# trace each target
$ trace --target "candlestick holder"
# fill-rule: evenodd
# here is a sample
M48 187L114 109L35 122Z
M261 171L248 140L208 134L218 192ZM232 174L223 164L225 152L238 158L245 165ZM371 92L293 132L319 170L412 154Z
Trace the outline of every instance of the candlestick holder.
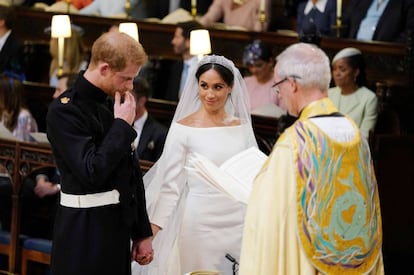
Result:
M264 31L265 31L265 30L266 14L264 10L261 10L259 14L259 19L261 26L261 30Z
M130 18L131 2L130 0L126 0L124 8L125 9L126 17L126 18Z
M197 13L197 9L196 5L192 5L191 8L191 14L193 18L194 21L196 18Z
M342 30L345 29L346 26L342 24L342 20L341 17L337 17L336 21L336 25L333 25L331 28L336 31L336 37L339 38L342 36Z

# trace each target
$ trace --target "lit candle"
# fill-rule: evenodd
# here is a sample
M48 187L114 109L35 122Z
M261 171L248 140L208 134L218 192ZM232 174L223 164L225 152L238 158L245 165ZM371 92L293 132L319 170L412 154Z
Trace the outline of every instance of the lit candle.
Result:
M341 18L342 8L342 0L337 0L337 18Z
M197 16L196 0L191 0L191 14L195 20L196 14Z
M260 3L260 7L259 11L264 12L265 10L265 6L266 0L261 0Z
M62 75L63 71L64 57L64 37L58 37L58 76Z

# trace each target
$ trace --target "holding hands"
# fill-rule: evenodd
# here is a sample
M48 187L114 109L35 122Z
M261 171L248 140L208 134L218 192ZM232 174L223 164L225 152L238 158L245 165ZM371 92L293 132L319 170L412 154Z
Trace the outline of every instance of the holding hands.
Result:
M152 237L148 237L148 238L141 240L134 241L133 244L132 249L131 260L135 260L137 262L141 265L146 265L150 263L153 259L154 255L154 252L152 246Z

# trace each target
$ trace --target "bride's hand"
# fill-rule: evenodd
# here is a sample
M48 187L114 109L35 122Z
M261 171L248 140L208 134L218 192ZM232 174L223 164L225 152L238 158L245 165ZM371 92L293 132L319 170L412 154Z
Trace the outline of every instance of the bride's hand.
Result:
M151 223L151 227L153 234L152 239L155 238L156 235L160 230L161 229L158 225Z

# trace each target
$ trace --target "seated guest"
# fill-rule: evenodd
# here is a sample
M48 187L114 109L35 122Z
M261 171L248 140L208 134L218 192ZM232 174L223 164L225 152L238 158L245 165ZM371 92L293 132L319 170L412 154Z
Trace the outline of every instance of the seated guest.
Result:
M205 0L201 1L197 1L196 4L197 13L198 15L202 15L206 13L208 10L213 1L214 0ZM184 9L190 12L191 14L191 0L180 0L179 3L179 7Z
M69 88L72 87L76 80L78 76L78 74L76 73L63 73L62 75L58 76L58 79L55 91L52 97L55 99L56 98L57 98L64 92Z
M175 54L180 57L180 60L164 60L160 61L158 65L148 66L141 70L140 75L147 79L149 79L150 85L153 89L153 97L173 101L178 101L182 94L185 82L187 79L188 72L193 65L197 64L198 60L197 56L191 55L190 52L190 34L192 30L200 29L204 27L196 21L186 21L177 23L171 43Z
M126 13L125 12L125 4L126 0L94 0L92 3L85 7L79 10L79 14L88 15L92 15L106 17L125 17Z
M21 233L32 237L48 239L52 239L54 218L59 197L60 185L59 173L55 167L47 167L36 170L23 179L20 193L22 200L22 208ZM42 211L43 215L38 215L39 211Z
M332 61L332 74L336 87L328 89L328 96L337 107L341 113L348 115L352 118L359 127L363 136L367 138L369 137L369 131L374 129L377 118L377 107L378 101L375 93L364 86L366 84L365 71L365 63L361 51L355 48L345 48L336 54Z
M147 113L146 105L150 91L149 83L143 77L136 77L134 80L132 94L134 95L136 103L136 110L135 121L133 125L134 128L137 133L137 136L134 142L138 159L156 162L161 155L164 145L168 130L165 126L158 122Z
M250 76L245 76L244 78L249 95L250 103L250 109L253 114L278 117L285 113L279 106L279 99L277 94L272 87L274 83L273 78L273 70L275 63L270 47L259 40L255 40L245 48L243 56L243 63L248 69L251 74Z
M263 28L259 19L260 11L260 4L261 0L214 0L207 12L200 19L200 23L206 26L210 26L217 22L222 21L226 26L242 28L251 31L262 31L267 30L270 21L271 9L271 1L267 0L265 8L266 21Z
M332 36L336 34L335 30L333 28L334 25L336 25L336 0L309 0L305 2L301 2L298 6L297 15L297 31L300 35L304 33L309 33L314 29L318 34L326 36Z
M372 40L392 42L404 42L407 38L407 31L414 30L414 1L410 0L351 0L345 7L343 17L343 24L346 27L343 36L360 40Z
M172 6L176 6L172 3L176 1L162 0L131 0L131 5L130 16L135 19L156 18L161 19L168 15L171 11ZM175 7L174 10L177 8Z
M0 123L4 125L19 141L33 141L33 137L32 139L29 133L38 132L38 128L37 123L31 113L24 105L22 95L24 87L21 81L10 77L1 75L0 78Z
M25 69L23 59L23 45L18 39L13 29L16 18L13 8L0 5L0 73L6 72L14 75L18 77L22 80L26 79L25 78Z
M70 3L72 5L77 9L78 9L78 10L83 8L87 6L93 2L93 0L71 0ZM63 1L68 2L65 0L56 0L56 2Z

